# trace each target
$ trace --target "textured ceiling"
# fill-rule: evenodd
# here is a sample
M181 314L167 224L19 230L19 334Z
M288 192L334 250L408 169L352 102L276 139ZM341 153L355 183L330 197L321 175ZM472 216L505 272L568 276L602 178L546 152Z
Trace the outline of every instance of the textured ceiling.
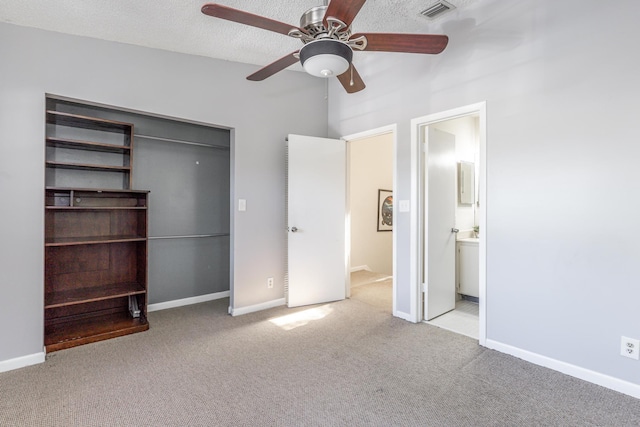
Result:
M265 65L301 47L299 41L283 35L207 16L199 12L205 0L0 0L0 21L19 25L161 49L252 64ZM447 0L459 8L431 21L419 14L436 0L369 0L363 7L352 24L353 32L440 33L440 24L446 20L454 19L459 10L482 0ZM312 7L324 4L324 0L222 0L221 4L298 26L303 12ZM298 65L290 69L301 69Z

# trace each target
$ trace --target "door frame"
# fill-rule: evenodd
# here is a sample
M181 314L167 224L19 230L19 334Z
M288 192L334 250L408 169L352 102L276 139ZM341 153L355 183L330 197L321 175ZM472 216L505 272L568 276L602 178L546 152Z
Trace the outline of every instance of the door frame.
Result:
M393 157L391 161L393 165L393 186L392 190L395 197L397 193L398 188L398 171L396 159L397 157L397 124L392 124L341 137L341 139L345 140L347 145L347 201L349 201L351 196L349 191L350 185L350 142L374 137L385 134L391 134L393 141ZM397 270L397 235L396 231L397 227L394 225L392 232L392 315L398 317L397 313L398 311L396 306L397 300L396 296ZM351 238L350 233L351 229L350 218L350 204L347 202L347 219L348 223L347 230L347 255L348 274L350 274L351 264L351 248L350 244ZM345 295L350 298L350 280L348 280ZM398 213L394 205L394 216Z
M486 309L487 305L486 292L486 252L488 236L486 224L487 200L487 168L486 155L487 151L486 118L486 101L477 103L416 118L411 120L411 199L410 222L410 301L411 317L414 322L422 322L424 318L422 299L423 290L421 284L422 277L421 266L424 258L422 242L424 234L423 218L424 186L421 178L425 172L425 165L421 155L422 151L420 134L423 128L436 123L473 115L478 115L479 134L479 186L478 199L480 203L478 210L478 224L481 231L479 243L479 344L484 346L486 342Z

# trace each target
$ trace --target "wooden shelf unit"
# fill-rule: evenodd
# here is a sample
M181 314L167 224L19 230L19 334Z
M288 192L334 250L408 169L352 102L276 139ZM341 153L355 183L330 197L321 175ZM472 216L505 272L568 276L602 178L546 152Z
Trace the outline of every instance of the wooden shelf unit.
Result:
M47 156L45 166L47 170L68 170L85 171L110 174L122 174L122 189L130 189L132 185L133 139L134 128L133 124L55 111L46 110L46 122L56 130L66 129L66 134L74 135L78 129L83 130L96 131L91 134L98 140L88 140L66 136L51 135L49 128L45 143L47 150ZM78 154L82 152L92 152L110 156L105 158L95 157L100 162L96 163L86 161L84 156ZM106 136L117 134L118 143L114 143ZM61 159L55 157L62 151L66 151L65 156L70 158ZM55 183L55 179L47 178L49 183Z
M149 327L146 317L147 297L147 191L46 187L45 192L45 343L48 352L145 330ZM136 298L141 317L133 318L129 312L129 297Z

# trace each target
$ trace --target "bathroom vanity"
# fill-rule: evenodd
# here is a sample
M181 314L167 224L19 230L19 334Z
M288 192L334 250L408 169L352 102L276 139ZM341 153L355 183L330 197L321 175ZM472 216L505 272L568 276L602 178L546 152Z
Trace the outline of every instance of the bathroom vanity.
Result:
M463 238L457 240L457 255L456 259L457 269L457 280L458 288L457 292L460 294L477 298L479 297L479 238Z

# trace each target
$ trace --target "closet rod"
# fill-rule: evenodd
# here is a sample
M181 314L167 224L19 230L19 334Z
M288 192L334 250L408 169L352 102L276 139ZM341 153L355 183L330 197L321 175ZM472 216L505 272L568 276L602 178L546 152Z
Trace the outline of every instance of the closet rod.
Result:
M149 240L172 239L193 238L202 238L217 237L221 237L230 236L230 234L228 233L216 233L218 234L213 234L193 235L189 235L167 236L162 236L148 237Z
M229 150L229 147L225 146L208 144L189 141L180 140L153 136L138 134L134 134L134 138L139 138L155 140L166 142L169 142L189 145L200 146L209 148L225 150Z

